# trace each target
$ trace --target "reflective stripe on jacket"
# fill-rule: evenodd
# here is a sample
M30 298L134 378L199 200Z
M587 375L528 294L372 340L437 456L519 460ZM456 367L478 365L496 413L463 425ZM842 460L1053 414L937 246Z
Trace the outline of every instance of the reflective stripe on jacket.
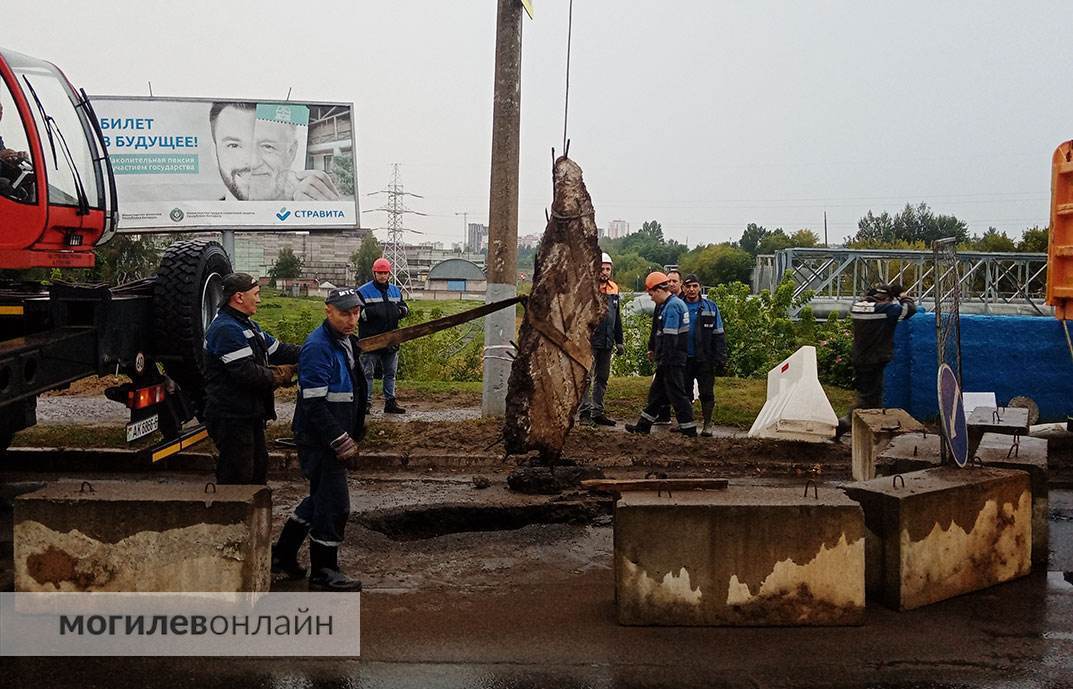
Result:
M359 441L364 434L366 397L366 382L358 361L351 367L339 337L326 321L311 333L302 347L299 356L299 391L292 427L296 444L326 447L345 433ZM355 336L350 335L355 354L358 350Z
M358 288L358 294L362 302L362 307L358 327L358 337L364 338L390 331L396 329L400 320L408 315L409 310L397 285L392 284L380 285L374 281L369 281ZM388 349L392 351L399 349L397 345Z
M657 316L655 347L656 363L657 367L672 366L684 366L687 360L690 325L689 312L684 302L678 296L671 296L664 303Z
M269 366L275 364L292 364L297 362L299 347L280 342L260 329L259 325L242 313L226 305L221 308L205 333L205 380L206 400L204 414L205 418L250 418L275 419L272 372Z

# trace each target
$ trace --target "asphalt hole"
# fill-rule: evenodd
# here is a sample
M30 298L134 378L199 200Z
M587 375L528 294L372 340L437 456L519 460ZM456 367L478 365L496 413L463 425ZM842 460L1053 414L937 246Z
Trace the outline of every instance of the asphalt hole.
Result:
M611 501L576 501L572 502L554 502L517 506L472 505L454 504L416 507L356 514L354 520L367 528L384 534L393 540L404 541L427 539L454 533L516 530L532 524L590 524L599 518L611 513L612 505Z

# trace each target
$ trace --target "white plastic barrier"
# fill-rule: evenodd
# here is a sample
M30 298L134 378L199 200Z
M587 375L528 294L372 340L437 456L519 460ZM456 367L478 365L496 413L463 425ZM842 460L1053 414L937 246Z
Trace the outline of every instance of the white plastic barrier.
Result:
M824 442L834 436L838 421L837 417L818 379L816 352L813 346L804 346L769 372L767 379L767 401L751 428L748 435L754 437L815 442Z

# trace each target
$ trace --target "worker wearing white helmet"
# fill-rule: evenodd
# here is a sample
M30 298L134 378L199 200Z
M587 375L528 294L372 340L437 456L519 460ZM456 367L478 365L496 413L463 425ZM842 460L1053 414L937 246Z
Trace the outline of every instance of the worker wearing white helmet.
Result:
M590 382L581 405L580 416L583 421L588 420L597 425L615 426L616 422L607 417L604 408L604 399L610 373L612 350L621 355L625 354L623 332L621 319L619 286L611 279L613 264L611 256L605 252L601 256L601 262L599 270L599 290L604 296L607 306L606 316L593 333L591 341L594 362L590 370Z

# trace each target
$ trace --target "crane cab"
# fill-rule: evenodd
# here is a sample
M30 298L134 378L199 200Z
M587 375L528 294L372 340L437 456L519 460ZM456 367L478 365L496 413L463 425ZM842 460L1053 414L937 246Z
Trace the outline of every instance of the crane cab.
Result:
M94 266L93 248L109 239L114 234L117 216L115 183L95 114L84 91L77 91L54 64L0 48L0 269L21 269L37 267L77 268Z

